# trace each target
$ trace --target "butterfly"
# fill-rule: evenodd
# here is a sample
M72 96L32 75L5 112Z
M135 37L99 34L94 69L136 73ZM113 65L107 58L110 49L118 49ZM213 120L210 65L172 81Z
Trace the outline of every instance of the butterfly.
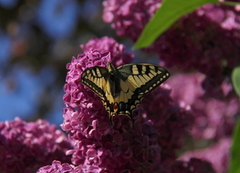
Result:
M106 109L109 113L109 118L112 125L113 125L113 117L117 115L126 115L132 119L132 115L137 106L141 101L144 95L148 94L151 91L167 80L170 74L166 69L160 66L146 63L140 64L127 64L116 67L109 61L107 68L98 66L91 67L84 70L81 76L81 82L89 88L98 95L101 99Z

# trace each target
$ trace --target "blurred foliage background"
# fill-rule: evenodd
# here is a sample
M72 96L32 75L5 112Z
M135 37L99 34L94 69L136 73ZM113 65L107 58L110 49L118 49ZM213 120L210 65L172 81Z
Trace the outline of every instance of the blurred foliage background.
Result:
M80 44L85 44L90 38L100 38L104 36L114 36L116 39L115 33L110 27L110 25L103 22L102 17L102 1L96 0L9 0L0 0L0 109L2 113L0 117L0 121L13 120L15 116L25 120L34 120L40 118L46 119L52 123L59 125L63 122L62 113L62 109L64 106L62 100L63 92L63 88L67 71L66 64L71 61L72 56L76 56L81 53Z

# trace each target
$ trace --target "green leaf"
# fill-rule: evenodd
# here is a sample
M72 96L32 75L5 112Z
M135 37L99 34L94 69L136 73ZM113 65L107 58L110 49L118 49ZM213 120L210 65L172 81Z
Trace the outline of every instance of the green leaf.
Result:
M220 4L232 6L240 5L240 3L238 2L224 1L219 3L222 3Z
M164 0L161 7L158 9L153 17L146 26L141 34L139 38L134 46L135 50L137 48L141 48L146 47L152 44L153 41L161 34L166 30L178 19L182 16L193 11L200 6L211 3L219 3L219 1L217 0Z
M240 171L240 163L239 165L240 157L240 120L238 120L238 121L235 128L233 138L233 143L231 149L231 153L230 168L229 173L239 173Z
M232 80L233 86L235 90L235 91L240 98L240 66L239 66L235 68L234 69L232 73Z

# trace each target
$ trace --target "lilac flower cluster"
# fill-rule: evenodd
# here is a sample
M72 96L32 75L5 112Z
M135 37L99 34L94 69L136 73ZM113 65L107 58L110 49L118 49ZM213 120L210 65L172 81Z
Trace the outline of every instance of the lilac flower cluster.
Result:
M161 0L109 0L105 0L107 1L103 1L103 20L108 23L111 23L112 28L114 28L119 36L123 36L126 37L131 38L135 41L139 36L142 30L146 24L153 15L155 11L159 8L161 4L160 5Z
M8 122L0 122L0 167L1 173L12 173L23 172L28 173L35 172L40 167L51 163L53 160L58 159L62 161L62 162L70 163L70 156L66 156L65 152L72 148L71 142L67 139L64 133L56 129L56 126L52 125L45 121L41 120L34 122L30 122L28 123L17 118L15 120Z
M193 121L192 135L196 138L209 139L219 139L226 136L231 136L234 127L235 121L235 116L239 113L240 109L240 104L238 99L235 95L233 91L231 83L227 81L223 81L220 86L218 81L211 81L210 79L206 79L206 75L199 73L194 73L190 74L177 74L171 77L167 82L172 88L171 96L175 102L179 103L181 107L186 109L190 109L191 113L195 118L195 121Z

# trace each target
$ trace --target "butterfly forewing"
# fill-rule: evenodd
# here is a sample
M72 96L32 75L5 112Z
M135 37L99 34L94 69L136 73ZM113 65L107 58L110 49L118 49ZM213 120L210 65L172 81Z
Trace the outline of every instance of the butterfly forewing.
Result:
M83 72L81 78L81 82L88 87L94 92L98 95L99 95L104 104L105 108L106 106L107 111L109 111L109 96L107 99L107 88L109 87L109 83L108 79L110 74L109 73L108 69L103 67L96 66L94 67L88 68L84 71Z
M109 72L108 71L106 68L102 67L95 66L87 69L82 73L81 80L82 83L87 86L97 94L100 96L104 96L105 95L104 90L107 80L106 79L108 75Z

